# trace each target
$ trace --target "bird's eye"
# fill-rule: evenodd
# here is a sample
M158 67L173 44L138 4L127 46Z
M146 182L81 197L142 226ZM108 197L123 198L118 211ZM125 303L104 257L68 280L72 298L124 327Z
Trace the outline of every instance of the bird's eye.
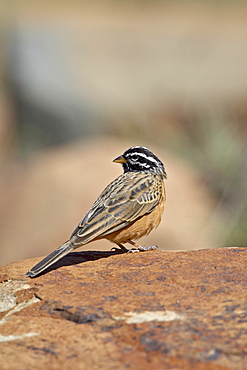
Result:
M134 155L130 158L135 162L138 160L138 156L136 155Z

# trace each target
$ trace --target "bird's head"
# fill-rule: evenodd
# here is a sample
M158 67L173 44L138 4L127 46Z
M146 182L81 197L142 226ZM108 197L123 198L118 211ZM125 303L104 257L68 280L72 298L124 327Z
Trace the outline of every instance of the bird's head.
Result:
M125 172L151 172L167 177L163 163L159 159L156 155L151 152L148 148L139 146L134 146L125 151L122 155L121 155L112 161L116 163L121 163Z

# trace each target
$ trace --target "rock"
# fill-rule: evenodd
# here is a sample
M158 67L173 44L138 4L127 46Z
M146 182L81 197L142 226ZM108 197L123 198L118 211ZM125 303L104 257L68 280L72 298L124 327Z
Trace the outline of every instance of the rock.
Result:
M24 277L24 273L40 260L38 258L15 262L0 269L2 306L0 343L1 349L0 368L4 370L27 369L69 369L178 369L221 370L225 369L238 370L246 368L247 360L246 350L247 326L246 283L247 279L246 264L247 250L243 248L223 248L193 251L163 251L159 250L134 254L127 254L116 251L98 251L74 252L63 258L46 273L39 277L32 279ZM11 296L11 303L4 306L5 301L9 302Z

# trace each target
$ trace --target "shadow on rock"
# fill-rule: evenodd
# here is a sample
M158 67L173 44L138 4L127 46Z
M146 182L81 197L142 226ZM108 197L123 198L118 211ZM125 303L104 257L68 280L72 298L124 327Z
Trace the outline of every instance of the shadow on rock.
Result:
M111 256L114 255L120 254L127 253L127 250L117 249L113 250L107 251L92 251L72 252L70 253L59 260L38 275L33 278L38 277L46 274L47 273L57 269L63 266L68 266L80 264L89 261L94 261L102 258L106 258Z

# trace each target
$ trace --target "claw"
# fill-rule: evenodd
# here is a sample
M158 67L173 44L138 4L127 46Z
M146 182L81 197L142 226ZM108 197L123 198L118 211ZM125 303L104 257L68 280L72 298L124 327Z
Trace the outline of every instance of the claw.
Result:
M158 246L156 245L146 247L148 246L141 246L141 245L137 248L141 251L145 251L158 249Z
M158 249L158 246L155 245L151 246L144 246L138 245L138 247L136 248L129 249L128 252L133 253L144 251L146 251Z
M140 252L140 249L138 249L132 248L134 249L129 249L127 253L133 253Z

